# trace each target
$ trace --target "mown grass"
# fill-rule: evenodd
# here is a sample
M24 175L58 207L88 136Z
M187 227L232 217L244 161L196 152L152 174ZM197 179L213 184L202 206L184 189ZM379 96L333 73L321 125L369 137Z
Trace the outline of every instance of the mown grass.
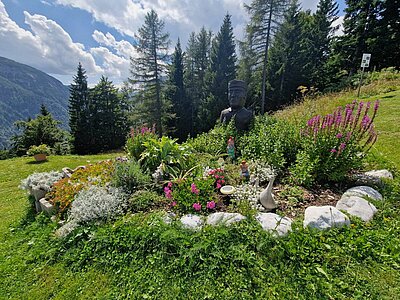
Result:
M51 156L48 162L34 165L31 158L22 158L0 161L0 299L400 299L400 182L398 178L382 191L386 201L374 203L379 210L371 223L365 223L353 218L351 227L320 232L301 228L302 220L296 220L293 232L286 237L277 239L264 232L252 218L230 227L207 227L196 233L179 228L178 224L168 225L161 222L158 214L143 214L129 215L107 224L94 224L80 229L65 239L55 238L53 234L56 225L43 215L34 216L25 192L18 190L19 181L34 172L58 170L65 166L72 167L109 158L113 155L92 156ZM376 165L380 167L389 161L398 166L400 152L396 149L400 100L400 89L390 91L390 85L398 87L399 83L384 81L370 88L370 92L364 100L382 99L382 103L376 123L381 135L376 147L377 156L371 158ZM354 99L353 91L314 100L306 100L304 104L279 113L279 117L302 120L316 113L327 113L337 106L345 104Z

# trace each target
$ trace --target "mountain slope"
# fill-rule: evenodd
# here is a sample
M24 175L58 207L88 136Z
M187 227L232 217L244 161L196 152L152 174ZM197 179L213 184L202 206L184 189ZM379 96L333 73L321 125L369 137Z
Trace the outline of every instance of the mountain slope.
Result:
M64 86L61 82L43 72L29 66L21 64L0 56L0 148L9 146L9 138L16 133L16 129L12 124L18 120L25 120L30 117L35 117L39 112L41 104L44 104L52 114L54 118L62 122L63 127L66 128L68 121L68 102L69 92L68 87Z

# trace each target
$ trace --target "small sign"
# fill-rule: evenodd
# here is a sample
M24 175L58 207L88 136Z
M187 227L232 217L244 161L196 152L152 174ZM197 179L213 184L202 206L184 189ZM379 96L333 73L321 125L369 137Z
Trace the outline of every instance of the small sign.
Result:
M371 58L371 54L363 53L361 65L361 67L369 67L369 63Z

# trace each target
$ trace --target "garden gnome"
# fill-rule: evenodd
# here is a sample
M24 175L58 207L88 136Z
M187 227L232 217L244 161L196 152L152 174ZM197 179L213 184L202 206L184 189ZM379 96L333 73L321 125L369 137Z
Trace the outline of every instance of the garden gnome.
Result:
M220 117L220 121L224 124L228 124L233 117L235 122L236 129L241 130L248 130L251 122L253 118L253 113L245 108L244 107L246 96L246 85L244 81L234 79L236 80L231 80L228 84L228 96L230 107L222 111Z
M246 160L242 160L240 167L241 171L241 176L239 176L247 181L248 180L250 176L248 166L246 162Z
M229 157L233 160L235 157L235 152L234 139L235 138L231 137L228 139L227 152Z

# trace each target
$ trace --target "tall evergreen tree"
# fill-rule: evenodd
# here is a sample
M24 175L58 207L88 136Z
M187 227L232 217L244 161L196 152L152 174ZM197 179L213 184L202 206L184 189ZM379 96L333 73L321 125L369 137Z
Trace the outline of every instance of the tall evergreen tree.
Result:
M311 75L311 84L320 90L324 90L329 85L330 78L335 75L330 73L331 71L328 65L328 61L332 51L332 41L337 27L331 26L338 18L338 5L335 0L320 0L318 4L316 12L314 15L311 25L309 38L312 44L309 50L307 59L310 63Z
M218 118L221 111L228 106L228 99L227 90L229 81L235 79L236 75L236 61L235 44L232 25L231 22L231 16L227 14L219 31L213 41L210 56L210 64L208 72L209 80L210 84L209 88L210 94L204 106L203 104L203 130L208 130L214 126L215 122Z
M261 65L262 69L261 90L261 114L263 114L265 110L265 96L267 80L266 76L267 74L268 52L272 37L287 7L287 0L253 0L250 5L245 5L245 7L250 16L250 22L246 28L246 32L252 39L251 44L257 57L257 65Z
M372 59L379 61L379 67L382 68L393 66L394 67L400 68L400 0L387 0L382 2L382 9L378 23L378 34L377 42L379 50L376 57Z
M271 89L268 94L270 100L267 109L274 109L287 104L296 97L296 90L301 85L309 86L310 75L308 65L307 56L310 50L309 46L308 35L312 18L309 11L305 12L300 11L299 5L297 0L293 0L289 8L285 14L284 20L275 36L274 42L271 48L270 54L269 73Z
M189 135L190 131L191 113L191 104L186 96L184 82L184 54L181 48L180 40L178 39L172 58L172 63L169 70L168 89L167 96L170 101L172 105L172 109L175 113L175 117L170 127L174 128L173 136L183 140Z
M382 45L377 44L379 31L379 21L381 17L382 6L383 0L346 0L347 7L345 10L345 14L343 26L344 28L344 34L340 40L340 46L339 50L343 59L342 63L344 69L350 70L350 74L354 73L360 66L361 59L363 53L370 53L372 56L370 67L379 65L379 61L376 59L381 51Z
M89 152L87 144L90 139L90 133L91 131L89 127L90 123L88 121L88 109L89 105L87 79L86 72L80 63L78 64L77 73L73 78L73 82L70 87L69 110L69 124L73 141L74 151L79 154L84 154Z
M49 112L44 104L41 104L40 111L40 113L42 116L46 116L50 114L50 112Z
M163 133L163 112L165 112L165 108L163 104L162 89L163 85L162 78L167 72L166 60L168 56L169 34L164 33L164 22L158 18L157 14L153 9L146 15L144 24L140 27L136 36L138 43L136 47L138 54L138 58L131 57L131 66L130 71L131 75L129 81L136 89L139 92L136 98L138 104L136 107L143 116L147 123L155 122L157 131L161 136Z
M124 98L119 95L117 89L108 78L102 76L98 84L90 91L91 105L90 109L91 113L90 121L94 130L93 138L91 142L90 148L92 152L97 152L120 148L124 143L126 135L128 131L127 125L126 114L127 105L124 101Z
M189 39L186 52L185 61L185 83L187 90L186 94L191 104L191 117L192 115L191 132L192 136L200 132L203 126L203 121L200 116L199 112L199 108L205 104L209 94L209 85L207 81L207 70L209 66L209 60L210 54L212 33L203 27L198 34L192 33Z

